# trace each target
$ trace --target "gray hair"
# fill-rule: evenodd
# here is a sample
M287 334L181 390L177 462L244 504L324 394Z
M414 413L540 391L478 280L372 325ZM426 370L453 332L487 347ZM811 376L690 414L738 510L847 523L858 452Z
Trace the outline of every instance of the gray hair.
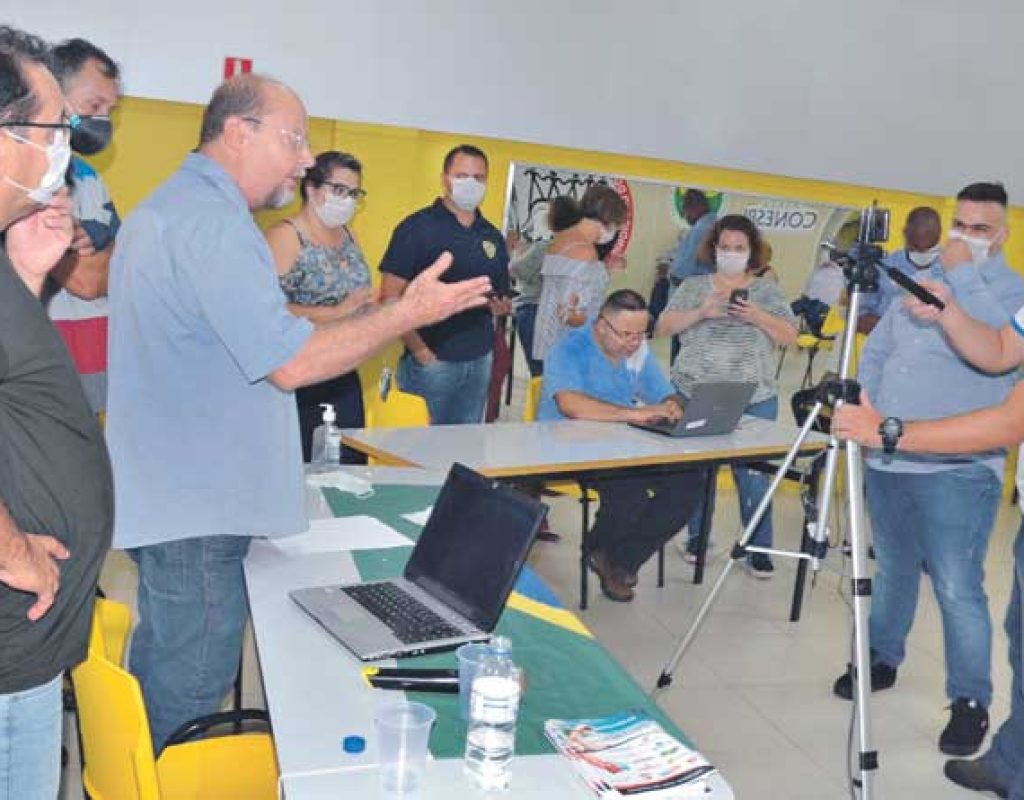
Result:
M27 63L34 63L49 67L50 48L43 40L36 36L8 26L0 26L0 121L11 120L29 120L38 112L38 99L33 92L24 68Z
M285 85L274 79L261 75L243 74L231 78L223 82L215 91L203 114L199 145L203 146L219 138L223 132L226 120L231 117L247 117L258 118L262 116L265 103L265 87L272 85L285 89Z

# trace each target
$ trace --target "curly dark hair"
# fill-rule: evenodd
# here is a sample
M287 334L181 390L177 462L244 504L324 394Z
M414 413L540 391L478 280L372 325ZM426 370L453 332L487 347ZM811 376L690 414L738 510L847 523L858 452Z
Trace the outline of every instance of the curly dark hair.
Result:
M723 232L728 231L739 232L745 234L750 246L750 257L747 266L749 270L758 270L764 267L767 262L766 253L766 243L758 228L748 217L737 214L732 214L721 217L716 222L698 248L698 259L703 262L711 264L715 263L715 251Z

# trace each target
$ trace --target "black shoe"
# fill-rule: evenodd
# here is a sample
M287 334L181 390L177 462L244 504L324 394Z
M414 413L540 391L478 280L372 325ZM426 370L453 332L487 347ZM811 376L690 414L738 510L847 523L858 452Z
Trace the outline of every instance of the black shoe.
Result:
M947 755L966 756L976 753L985 737L989 726L988 710L975 701L967 698L957 698L951 706L951 717L939 740L939 749Z
M761 553L753 553L749 557L746 563L746 570L753 576L760 579L767 579L771 578L774 572L774 567L770 558L767 554Z
M890 688L895 684L898 669L877 661L871 668L871 688L873 692L884 690ZM847 672L836 680L833 686L833 693L842 699L851 700L853 695L852 678L853 665L848 665Z
M1001 798L1008 798L1008 789L998 782L984 764L983 757L971 760L955 759L947 761L944 766L944 774L949 780L958 785L974 791L991 791Z

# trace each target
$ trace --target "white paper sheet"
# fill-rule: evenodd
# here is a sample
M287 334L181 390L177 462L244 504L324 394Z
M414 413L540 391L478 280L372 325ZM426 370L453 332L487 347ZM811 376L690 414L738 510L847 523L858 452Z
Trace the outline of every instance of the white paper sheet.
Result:
M372 495L374 491L372 483L347 472L339 471L318 473L307 473L306 478L307 485L321 488L332 487L353 494L358 497L363 497Z
M423 510L418 512L403 515L403 518L417 525L421 526L425 525L432 511L432 505Z
M299 555L376 548L411 546L411 541L377 519L367 516L346 517L311 520L309 531L297 535L269 540L273 546L290 555Z

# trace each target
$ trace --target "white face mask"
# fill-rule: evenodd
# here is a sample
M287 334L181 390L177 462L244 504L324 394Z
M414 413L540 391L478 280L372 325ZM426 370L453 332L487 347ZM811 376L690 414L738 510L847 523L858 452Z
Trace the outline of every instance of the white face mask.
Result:
M649 352L649 347L646 339L641 341L636 351L624 359L625 366L630 372L639 373L642 369Z
M352 197L339 198L329 195L322 204L313 203L313 210L325 227L332 229L340 228L347 224L353 217L356 209L356 200Z
M958 240L962 241L967 245L971 252L972 262L974 266L979 266L988 260L992 241L981 237L971 237L957 230L951 230L949 236L950 240Z
M919 268L923 268L929 266L938 258L941 251L941 246L936 246L925 251L915 251L907 250L907 255L912 264Z
M615 237L617 233L617 229L613 227L608 227L602 224L600 226L600 234L597 240L597 243L602 245L610 243Z
M60 189L64 186L65 176L72 154L68 134L64 131L58 131L54 142L45 147L35 143L5 128L4 132L13 139L46 152L48 165L36 188L28 188L6 176L2 177L8 183L24 191L31 200L41 205L48 205Z
M724 251L718 248L716 251L716 263L718 271L728 275L736 275L740 274L746 270L750 256L749 251Z
M451 178L451 199L457 207L464 211L474 211L482 201L486 191L486 184L471 177Z

